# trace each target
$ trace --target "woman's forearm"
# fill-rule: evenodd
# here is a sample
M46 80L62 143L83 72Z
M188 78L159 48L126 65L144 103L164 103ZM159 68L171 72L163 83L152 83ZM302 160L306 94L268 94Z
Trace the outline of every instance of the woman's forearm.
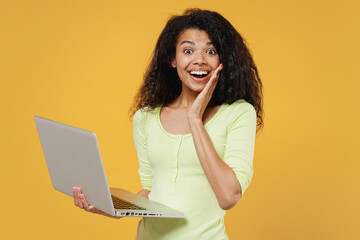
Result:
M196 151L201 164L205 174L217 198L219 204L221 208L225 210L233 207L238 201L241 197L241 187L238 181L234 172L220 157L217 153L209 136L204 127L202 120L198 118L189 118L189 125L191 130Z
M148 196L150 192L151 191L144 189L142 189L136 194L139 195L148 199L149 197Z

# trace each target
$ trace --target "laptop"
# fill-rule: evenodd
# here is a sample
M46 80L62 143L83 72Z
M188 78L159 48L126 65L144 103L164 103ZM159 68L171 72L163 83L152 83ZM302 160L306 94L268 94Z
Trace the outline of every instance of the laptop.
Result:
M103 165L97 140L95 133L50 120L35 115L35 122L46 162L53 187L59 191L73 197L73 186L80 186L85 195L88 202L95 207L113 216L126 217L154 217L181 218L185 217L183 213L159 203L150 200L146 198L119 188L109 188Z

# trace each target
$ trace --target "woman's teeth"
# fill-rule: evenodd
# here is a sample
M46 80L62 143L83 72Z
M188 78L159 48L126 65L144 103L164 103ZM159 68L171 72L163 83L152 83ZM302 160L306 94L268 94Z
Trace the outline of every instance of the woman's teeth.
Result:
M209 73L206 71L191 71L190 74L193 75L201 76L205 76Z

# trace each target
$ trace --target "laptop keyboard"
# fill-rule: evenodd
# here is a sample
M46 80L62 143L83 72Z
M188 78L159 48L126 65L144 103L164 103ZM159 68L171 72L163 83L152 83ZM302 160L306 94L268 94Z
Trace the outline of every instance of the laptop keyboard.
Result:
M126 209L141 210L145 210L145 209L138 206L134 204L120 198L114 196L110 196L112 197L113 204L115 209Z

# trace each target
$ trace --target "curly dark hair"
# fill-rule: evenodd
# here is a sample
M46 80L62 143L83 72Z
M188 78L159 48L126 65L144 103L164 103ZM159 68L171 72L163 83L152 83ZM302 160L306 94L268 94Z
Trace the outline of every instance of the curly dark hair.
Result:
M182 88L181 82L176 69L170 65L175 58L177 41L179 37L185 30L192 29L204 30L208 35L218 52L220 61L223 65L223 69L220 73L218 83L212 97L211 102L215 105L226 103L230 104L240 99L244 99L255 108L257 115L257 125L259 130L263 125L263 114L262 85L257 68L243 38L230 23L223 16L216 12L198 9L186 9L183 15L171 17L159 37L150 63L144 77L144 81L135 98L135 103L130 110L131 116L139 109L146 107L151 110L159 106L168 104L173 101L180 95Z

